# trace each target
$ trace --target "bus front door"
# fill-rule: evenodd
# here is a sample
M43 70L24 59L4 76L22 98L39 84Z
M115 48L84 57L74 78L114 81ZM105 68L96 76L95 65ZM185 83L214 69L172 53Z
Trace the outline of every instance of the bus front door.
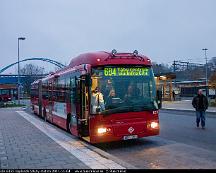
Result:
M78 130L81 137L88 137L89 135L89 88L86 81L87 81L86 76L81 76L80 79L79 89L80 93L80 115L78 119Z

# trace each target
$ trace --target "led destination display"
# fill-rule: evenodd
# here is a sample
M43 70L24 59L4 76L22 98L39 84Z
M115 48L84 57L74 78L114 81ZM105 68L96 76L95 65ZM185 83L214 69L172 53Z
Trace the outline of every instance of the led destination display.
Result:
M104 70L104 76L148 76L149 74L149 69L144 67L105 67Z

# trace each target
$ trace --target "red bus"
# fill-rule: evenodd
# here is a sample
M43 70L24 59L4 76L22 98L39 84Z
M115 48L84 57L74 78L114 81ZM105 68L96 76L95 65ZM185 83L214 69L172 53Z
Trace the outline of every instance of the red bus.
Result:
M12 84L0 84L0 101L4 102L13 101L11 100L17 98L17 86Z
M158 100L160 101L157 96L155 80L150 59L145 56L141 55L136 51L132 53L117 53L115 49L111 52L98 52L82 54L72 59L70 63L65 69L58 71L32 83L31 90L31 102L34 113L42 117L46 120L63 128L74 135L82 138L91 143L97 143L133 139L155 135L159 134Z

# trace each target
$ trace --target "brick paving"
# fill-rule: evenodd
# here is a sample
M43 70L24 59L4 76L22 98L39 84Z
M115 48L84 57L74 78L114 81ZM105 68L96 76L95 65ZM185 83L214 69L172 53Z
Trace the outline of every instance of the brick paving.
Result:
M66 150L59 145L54 141L22 117L18 115L15 111L11 111L10 109L0 109L0 169L86 169L90 168Z

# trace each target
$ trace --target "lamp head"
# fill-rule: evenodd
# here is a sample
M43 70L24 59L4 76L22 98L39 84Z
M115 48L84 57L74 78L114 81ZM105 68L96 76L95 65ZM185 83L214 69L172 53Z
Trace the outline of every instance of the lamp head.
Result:
M18 40L25 40L27 38L23 37L19 37Z

